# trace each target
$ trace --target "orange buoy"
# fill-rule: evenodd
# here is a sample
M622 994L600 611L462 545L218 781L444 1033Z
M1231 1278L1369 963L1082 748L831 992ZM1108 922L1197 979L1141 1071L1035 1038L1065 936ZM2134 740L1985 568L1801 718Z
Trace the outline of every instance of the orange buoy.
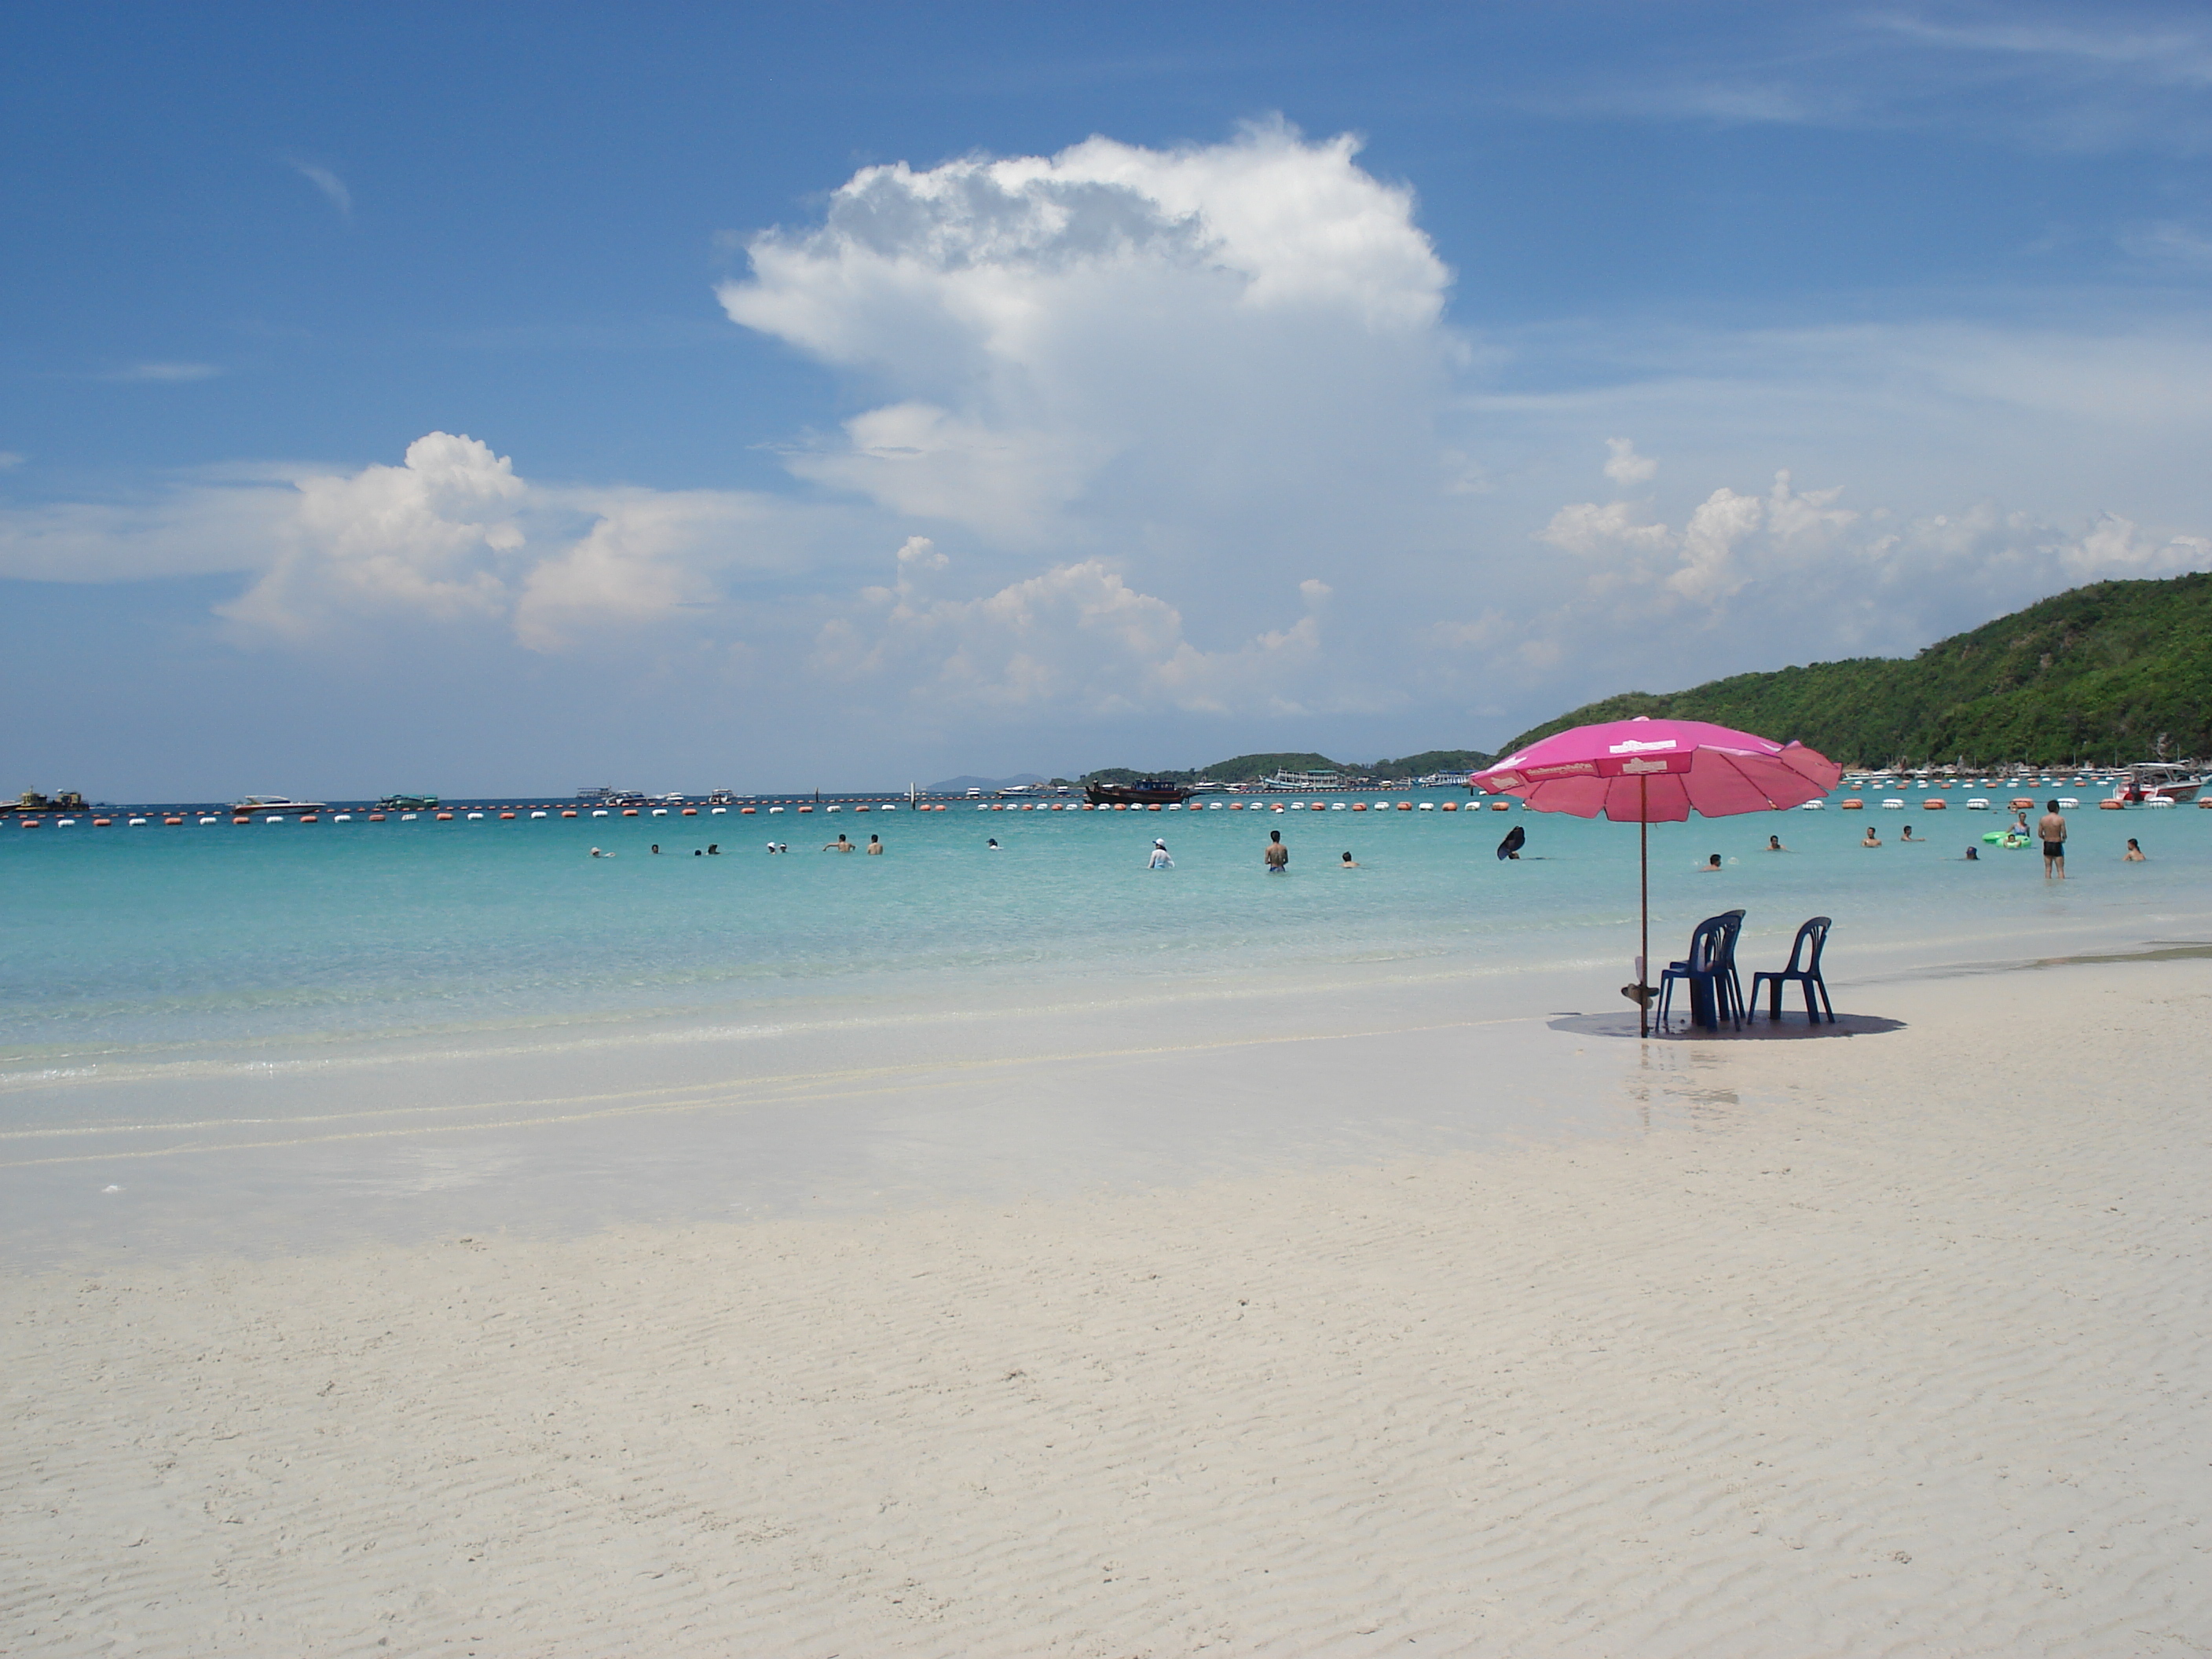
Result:
M298 821L302 823L313 823L319 821L316 814L310 813L301 815Z
M499 815L501 819L513 820L517 815L512 811L502 811Z
M94 827L103 827L112 825L112 819L106 817L94 817L92 821Z
M368 822L386 822L386 815L381 812L373 812L368 815Z
M174 826L181 826L184 821L182 817L178 816L164 817L163 822L165 825Z
M697 816L697 808L686 806L681 810L681 816Z

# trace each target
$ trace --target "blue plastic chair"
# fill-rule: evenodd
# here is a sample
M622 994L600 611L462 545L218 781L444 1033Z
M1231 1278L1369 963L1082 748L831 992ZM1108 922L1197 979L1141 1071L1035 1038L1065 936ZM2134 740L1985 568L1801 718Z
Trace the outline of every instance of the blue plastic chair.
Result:
M1741 908L1722 913L1722 919L1729 924L1723 934L1716 988L1726 992L1722 1012L1729 1012L1739 1022L1748 1019L1749 1014L1735 961L1735 951L1745 913Z
M1705 919L1694 928L1686 959L1670 963L1661 975L1656 1014L1657 1021L1663 1025L1675 981L1689 983L1694 1008L1700 985L1710 994L1716 1018L1725 1015L1740 1026L1744 1012L1742 992L1734 963L1734 947L1745 913L1739 908Z
M1784 982L1794 981L1802 983L1808 1023L1818 1023L1820 1017L1814 1000L1816 988L1820 1004L1826 1007L1828 1024L1836 1020L1821 973L1821 957L1832 919L1819 915L1806 921L1798 931L1787 967L1781 970L1762 970L1753 975L1751 998L1757 1002L1762 981L1768 983L1770 1020L1779 1021ZM1809 944L1809 959L1802 969L1799 963Z

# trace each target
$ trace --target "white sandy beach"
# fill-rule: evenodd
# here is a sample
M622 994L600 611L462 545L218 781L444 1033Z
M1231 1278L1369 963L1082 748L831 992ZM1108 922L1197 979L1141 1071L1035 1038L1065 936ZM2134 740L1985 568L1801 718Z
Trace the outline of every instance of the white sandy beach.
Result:
M225 1258L0 1280L6 1432L0 1443L0 1649L12 1654L1085 1654L1471 1652L1519 1655L2169 1654L2212 1650L2211 1141L2202 1112L2212 963L2077 965L1861 988L1850 1006L1907 1021L1897 1032L1818 1042L1658 1044L1536 1031L1625 1102L1622 1133L1061 1200L543 1237L479 1237L269 1260ZM1479 1088L1442 1041L1406 1052L1404 1091ZM1239 1058L1280 1091L1310 1085L1310 1044Z

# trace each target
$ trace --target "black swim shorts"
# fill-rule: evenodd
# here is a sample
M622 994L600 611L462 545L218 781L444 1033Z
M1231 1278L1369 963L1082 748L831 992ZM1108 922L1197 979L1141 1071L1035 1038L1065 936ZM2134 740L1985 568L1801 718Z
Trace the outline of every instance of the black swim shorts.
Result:
M2053 859L2061 859L2064 856L2065 846L2063 841L2044 840L2042 843L2043 852L2045 858Z

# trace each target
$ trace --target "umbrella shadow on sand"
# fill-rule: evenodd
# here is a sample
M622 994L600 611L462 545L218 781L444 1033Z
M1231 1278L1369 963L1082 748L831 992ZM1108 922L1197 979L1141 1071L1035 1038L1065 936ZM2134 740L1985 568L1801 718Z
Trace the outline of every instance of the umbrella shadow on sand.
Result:
M1693 1028L1684 1017L1672 1016L1663 1027L1655 1025L1648 1040L1712 1042L1790 1042L1887 1033L1905 1029L1906 1022L1882 1016L1841 1014L1833 1021L1808 1024L1802 1016L1786 1013L1780 1021L1771 1020L1762 1010L1737 1027L1724 1024L1717 1030ZM1626 1012L1599 1013L1562 1012L1547 1021L1550 1030L1583 1036L1638 1038L1638 1017Z

